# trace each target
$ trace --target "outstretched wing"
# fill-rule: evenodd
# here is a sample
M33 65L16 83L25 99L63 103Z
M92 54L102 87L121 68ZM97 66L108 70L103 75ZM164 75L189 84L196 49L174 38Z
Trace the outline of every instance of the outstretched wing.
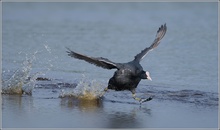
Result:
M166 33L167 29L166 24L162 25L161 26L157 32L155 40L153 42L150 47L148 47L143 50L138 54L136 55L134 60L139 62L145 57L148 52L152 50L158 46L161 40L164 36Z
M101 67L107 69L112 69L117 68L117 64L105 58L99 57L97 58L91 57L77 53L73 51L68 48L67 47L68 51L67 52L69 56L73 57L77 59L83 60L87 62L95 65L99 67Z

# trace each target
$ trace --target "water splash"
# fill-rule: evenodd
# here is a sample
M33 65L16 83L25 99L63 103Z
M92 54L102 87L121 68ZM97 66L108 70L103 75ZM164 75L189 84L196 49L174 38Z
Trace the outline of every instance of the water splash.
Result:
M34 74L30 74L32 69L32 65L33 61L36 61L36 54L40 52L41 53L44 51L42 50L40 51L36 51L32 54L28 54L21 51L22 52L18 52L19 55L23 54L25 55L25 59L23 63L22 62L22 67L13 72L12 76L6 80L2 81L2 85L3 85L2 89L2 93L5 94L23 94L23 93L31 95L36 83L36 81L39 75L43 75L49 71L50 71L53 66L53 65L51 62L53 61L49 59L46 65L47 67L45 72L45 70L42 72L38 72ZM52 53L51 49L48 45L44 45L44 47L49 54L52 55ZM6 72L8 71L4 71L6 75L8 75ZM37 62L40 63L42 63L41 62L41 60ZM10 70L7 72L11 72ZM45 63L46 62L42 62L43 63Z
M51 53L51 49L48 45L44 44L45 49L50 53Z
M49 71L54 67L53 62L56 61L57 61L58 57L59 56L56 56L55 52L54 54L51 48L48 46L50 45L44 44L44 47L46 51L48 54L46 54L51 56L51 58L45 60L47 60L47 65L50 67L47 67L47 71ZM47 44L47 41L46 42Z
M32 68L32 65L33 61L37 58L34 56L38 53L37 51L30 57L28 57L27 53L25 59L26 60L22 63L22 67L16 70L8 80L2 81L2 85L3 85L2 89L2 93L5 94L24 94L22 93L31 94L32 92L32 88L33 90L34 86L37 76L41 73L37 73L33 75L30 75L30 72ZM24 52L20 52L19 54L23 53Z
M69 90L70 89L66 90L68 89L64 90L63 88L59 97L63 98L64 97L75 97L79 99L90 100L94 100L100 98L100 97L103 93L103 85L99 82L95 80L89 81L85 78L85 75L79 82L76 87Z
M39 75L42 75L42 72L37 72L37 73L30 75L26 81L25 79L24 85L23 83L22 89L25 94L31 95L32 94L32 90L34 89L37 79Z

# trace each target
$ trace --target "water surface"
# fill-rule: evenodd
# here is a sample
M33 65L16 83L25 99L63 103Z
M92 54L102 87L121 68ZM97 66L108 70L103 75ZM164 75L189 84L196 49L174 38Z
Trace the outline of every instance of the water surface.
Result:
M97 2L89 3L78 3L74 2L68 3L12 3L14 2L6 3L4 1L3 6L2 55L3 87L7 87L9 79L13 79L14 86L25 86L32 89L32 95L13 95L3 94L2 99L3 103L2 108L3 128L88 128L184 128L218 128L218 123L218 30L217 3L210 3L206 2L198 3L173 3L169 2L163 3L158 2L130 3L101 3ZM159 46L147 55L141 63L145 70L150 71L153 81L142 80L137 89L137 95L142 97L153 95L154 99L152 101L145 103L140 107L138 102L133 100L130 92L126 91L120 92L110 91L103 98L91 101L79 100L73 97L64 96L64 98L59 97L64 93L73 92L82 79L86 76L86 83L90 83L95 82L97 87L103 89L107 86L108 80L113 74L115 70L105 70L67 56L66 46L78 52L96 57L104 57L116 62L125 62L133 60L134 56L143 49L151 44L160 25L167 23L168 30L167 33ZM31 68L26 71L27 66L26 61L31 61ZM36 80L36 77L46 78L51 80ZM21 74L25 77L21 78ZM19 69L21 72L17 73Z

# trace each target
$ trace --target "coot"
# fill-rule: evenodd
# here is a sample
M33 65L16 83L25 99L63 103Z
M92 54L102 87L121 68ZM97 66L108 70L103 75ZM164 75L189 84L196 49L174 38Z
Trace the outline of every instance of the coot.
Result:
M68 51L67 52L69 56L88 62L102 68L107 69L117 69L114 74L112 78L109 79L108 85L104 90L103 94L100 96L103 96L105 92L109 89L112 89L118 91L128 90L132 92L132 96L133 98L141 103L152 100L152 97L147 98L145 99L136 97L135 92L136 94L135 90L141 79L145 79L152 80L148 71L144 71L141 65L140 66L140 61L145 57L147 53L157 47L164 36L167 30L166 24L164 24L158 29L155 40L153 42L150 47L147 47L134 57L134 60L131 61L126 63L119 63L113 62L105 58L101 57L97 57L97 58L84 55L73 51L68 48L67 47Z

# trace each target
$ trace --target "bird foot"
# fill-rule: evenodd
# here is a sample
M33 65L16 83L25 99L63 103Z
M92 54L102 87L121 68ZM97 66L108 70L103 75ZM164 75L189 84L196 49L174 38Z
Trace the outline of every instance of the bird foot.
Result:
M149 101L153 99L152 95L151 97L144 99L146 98L141 98L139 102L140 102L140 105L145 102Z

